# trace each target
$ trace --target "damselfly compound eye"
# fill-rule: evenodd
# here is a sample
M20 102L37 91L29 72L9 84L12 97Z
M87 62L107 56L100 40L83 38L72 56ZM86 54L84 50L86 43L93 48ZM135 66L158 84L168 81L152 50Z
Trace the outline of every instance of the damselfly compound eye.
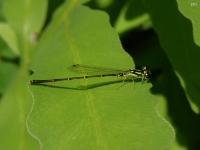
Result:
M151 72L145 65L142 69L144 77L147 79L150 78Z

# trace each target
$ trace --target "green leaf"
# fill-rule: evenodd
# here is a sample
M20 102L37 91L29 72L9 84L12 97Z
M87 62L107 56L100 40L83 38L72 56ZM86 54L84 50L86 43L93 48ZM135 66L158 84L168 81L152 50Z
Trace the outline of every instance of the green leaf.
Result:
M199 11L200 6L200 2L198 1L183 1L177 0L178 7L180 12L188 19L190 20L192 24L193 32L192 31L193 35L194 41L199 47L200 45L200 38L199 33L200 33L199 29L199 25L200 21L198 16L200 15L200 9Z
M91 0L90 2L96 5L98 8L103 9L104 9L108 7L113 4L114 4L114 0Z
M29 52L35 42L33 36L40 31L44 22L46 11L47 1L29 1L21 0L15 1L9 0L3 2L4 17L6 18L6 23L9 27L10 31L5 33L8 38L9 42L12 41L12 36L9 36L11 29L17 35L17 39L20 51L20 64L18 69L13 75L9 74L9 76L12 76L12 79L9 78L4 84L6 85L3 95L0 105L0 131L1 133L0 138L0 142L1 148L6 150L10 149L21 150L26 150L39 149L39 142L34 139L34 135L29 132L29 128L27 124L27 120L32 106L32 98L28 88L28 80ZM4 73L1 79L5 77L6 73ZM0 71L8 70L4 68ZM5 66L3 63L3 67Z
M0 21L4 21L5 19L4 18L3 11L2 7L3 1L0 1Z
M15 57L14 53L11 51L10 50L5 43L1 39L0 41L0 101L3 96L3 95L12 79L13 77L14 79L14 75L17 70L17 64L18 60L17 57Z
M6 90L9 84L11 79L12 79L14 75L13 75L17 69L15 65L4 62L1 60L0 61L0 69L1 67L0 72L0 96L1 94L0 98L1 100L1 97Z
M12 29L9 24L4 23L0 23L0 35L2 38L7 44L13 52L17 55L19 55L19 51L17 43L17 38L14 31Z
M168 148L174 137L173 131L166 120L159 115L155 107L158 99L150 93L151 84L147 83L126 83L120 82L118 78L94 78L96 79L86 80L69 81L44 85L31 85L31 90L33 94L34 105L33 110L29 119L29 124L32 133L40 139L44 149L52 150L59 149L110 149L147 149L151 150ZM32 64L31 68L34 72L30 79L47 79L78 75L68 69L68 67L74 64L82 64L107 68L121 69L123 70L132 68L134 66L131 57L122 49L117 35L109 23L107 15L99 11L95 11L83 6L79 6L78 1L68 1L62 7L58 9L51 23L43 35L32 60Z
M86 4L92 8L103 10L107 12L109 14L112 25L114 26L117 31L117 32L121 34L133 29L140 28L146 29L152 27L152 24L148 14L147 14L146 10L143 5L143 2L139 0L126 0L122 1L106 0L93 0Z
M164 1L152 0L150 1L146 1L146 5L151 16L155 29L158 33L161 45L165 51L172 65L180 80L188 98L190 102L191 106L196 113L199 113L200 101L199 99L200 95L199 90L200 92L200 77L199 79L200 74L199 65L200 61L199 60L200 51L199 44L200 43L199 38L200 31L199 28L199 19L197 19L200 14L199 4L197 8L192 7L190 1L186 2L178 1L179 3L172 1ZM180 6L181 12L178 10Z
M170 150L185 150L189 149L186 147L192 146L187 143L189 141L185 140L188 138L186 136L185 138L184 131L178 132L176 131L180 129L175 127L177 126L174 124L173 123L173 116L170 116L170 115L167 110L168 110L168 106L166 97L162 96L160 96L160 102L157 107L158 108L160 113L161 113L162 117L164 117L169 121L170 121L171 124L173 124L173 128L175 128L176 134L176 141L175 139L171 145ZM178 100L179 102L178 98L176 99L174 98L173 100ZM180 115L179 117L181 117Z
M27 131L27 116L30 110L32 103L31 97L29 91L28 93L27 80L27 76L26 69L21 69L15 74L15 78L8 88L4 94L0 104L0 128L1 132L0 141L1 149L6 149L6 150L10 149L21 150L29 149L31 150L38 149L39 145L37 141L33 139Z
M128 0L121 10L121 11L116 21L115 26L115 27L119 34L120 33L127 32L127 31L132 29L132 30L139 27L142 28L148 28L152 27L152 25L151 21L149 17L149 15L146 11L143 5L142 1L138 0Z
M6 20L14 30L18 36L18 40L21 52L22 52L25 48L27 52L30 46L27 45L34 45L37 40L37 37L41 30L43 26L45 20L47 8L47 0L42 0L44 1L38 0L28 0L30 1L23 0L19 0L15 1L11 0L7 0L3 2L3 10Z

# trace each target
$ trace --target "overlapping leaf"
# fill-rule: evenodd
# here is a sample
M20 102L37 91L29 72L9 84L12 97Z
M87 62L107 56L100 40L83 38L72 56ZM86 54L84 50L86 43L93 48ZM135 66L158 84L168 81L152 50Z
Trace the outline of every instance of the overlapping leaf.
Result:
M6 33L5 30L1 30L5 36L2 37L5 42L7 42L7 45L14 49L20 49L20 65L12 71L14 69L4 68L0 68L3 73L0 79L6 79L5 83L6 87L3 92L3 98L1 99L0 110L0 131L1 133L0 138L0 142L1 148L6 150L11 149L19 150L32 149L39 149L39 143L32 137L28 131L27 122L28 112L29 114L32 104L32 99L31 95L28 90L28 81L27 83L28 73L29 55L31 48L31 43L33 43L32 37L33 33L40 31L42 26L44 22L46 11L47 1L27 1L23 0L15 1L7 0L9 1L3 1L3 17L6 25L10 25ZM10 68L9 64L1 64L2 67L9 66ZM9 71L13 74L9 74L3 71ZM12 78L9 77L12 76Z
M199 37L198 39L199 31L199 26L198 28L199 21L197 17L200 12L198 8L200 7L198 2L195 2L198 4L195 9L191 4L193 2L186 2L178 1L180 6L181 10L185 16L183 16L178 9L178 4L173 1L161 1L154 0L146 2L147 7L148 6L151 17L156 30L158 33L161 44L169 58L175 71L179 77L183 87L190 102L191 106L196 113L199 113L200 100L199 99L200 82L199 78L200 74L199 67L199 58L200 53L199 49ZM186 17L190 18L189 21Z

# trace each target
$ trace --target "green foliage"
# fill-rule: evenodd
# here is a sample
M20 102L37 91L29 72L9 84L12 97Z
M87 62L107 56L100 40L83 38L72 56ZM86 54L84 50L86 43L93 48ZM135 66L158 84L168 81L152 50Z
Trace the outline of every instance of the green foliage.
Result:
M148 92L151 85L138 83L127 83L126 85L111 78L112 79L94 79L86 81L70 81L63 83L51 84L51 86L32 86L35 103L33 111L30 120L30 125L31 129L41 140L44 144L44 149L119 149L123 148L128 149L138 148L139 149L145 149L148 147L152 149L159 149L171 141L169 136L172 136L171 130L165 122L163 122L154 109L156 104L155 97ZM111 68L120 68L124 69L133 67L130 57L121 49L116 33L109 25L107 16L101 12L92 11L86 7L73 5L73 3L66 3L63 7L58 10L53 19L50 25L41 39L42 42L38 45L36 54L33 58L33 62L31 67L35 72L31 78L36 79L40 79L57 77L74 76L74 73L67 70L68 66L78 63ZM88 90L81 89L79 86L89 86ZM155 127L158 129L156 135L153 130ZM144 138L152 139L144 143ZM160 138L159 143L157 139L158 135ZM164 134L160 135L161 131Z
M197 23L199 24L200 20L196 20L194 16L200 13L200 9L191 15L191 11L197 8L193 8L190 3L185 3L181 1L177 4L173 2L161 2L156 0L152 0L151 3L146 2L154 25L160 39L161 45L165 51L174 69L178 75L182 83L183 88L184 88L192 107L195 112L199 113L200 101L199 102L200 92L199 94L200 88L200 80L199 78L200 74L199 65L199 57L200 53L197 40L200 38L194 38L197 41L193 41L193 36L199 35L199 28L197 31ZM196 32L192 33L192 26L191 22L180 13L177 8L179 4L182 8L186 8L182 12L189 15L186 17L191 17L191 20L196 23L194 24L194 28ZM195 7L200 7L199 3L198 6ZM170 30L166 30L166 26L168 29ZM159 14L155 12L160 12Z
M198 129L200 124L199 111L199 88L198 51L199 39L198 16L200 4L193 5L177 0L177 4L173 1L158 1L154 0L148 1L129 0L123 1L103 0L105 1L95 0L91 1L85 0L70 0L64 1L49 0L49 6L46 1L34 0L29 1L21 0L14 1L7 0L0 3L0 14L1 18L0 29L1 40L0 47L0 148L7 150L44 149L53 150L58 149L62 150L67 149L77 150L82 149L95 149L99 150L110 149L140 149L157 150L170 149L174 150L195 149L197 144L200 140ZM125 70L143 65L150 65L152 73L159 72L150 82L123 82L117 77L96 78L35 85L30 85L29 81L33 79L49 79L84 75L86 70L82 70L79 74L69 68L74 64L80 64L102 68L109 68ZM152 31L152 27L156 30L158 37L155 32L151 33L139 40L136 35L141 32L140 36L148 31ZM120 34L123 45L129 53L125 52L121 45L116 30ZM33 75L28 74L32 69ZM132 49L131 44L135 46Z
M4 23L0 23L0 32L2 39L4 39L7 44L14 53L16 53L16 55L19 55L19 52L17 42L17 38L14 31L12 29L9 25L9 24Z

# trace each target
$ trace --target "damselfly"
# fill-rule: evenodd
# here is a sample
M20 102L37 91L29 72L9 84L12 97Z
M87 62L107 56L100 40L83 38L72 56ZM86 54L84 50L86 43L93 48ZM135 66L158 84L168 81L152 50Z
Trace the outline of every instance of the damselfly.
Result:
M48 79L44 79L30 80L30 84L34 85L35 84L39 84L55 82L71 80L85 79L90 78L106 77L110 77L115 76L122 79L123 81L134 80L139 80L144 81L149 80L151 74L149 69L146 68L148 67L144 67L141 69L131 69L123 71L121 71L119 70L108 73L104 73L92 75L76 76L61 78ZM73 68L79 69L82 68L82 72L84 72L84 68L87 68L88 70L88 67L85 67L78 64L74 65L73 64ZM98 71L98 68L95 68L96 71Z

